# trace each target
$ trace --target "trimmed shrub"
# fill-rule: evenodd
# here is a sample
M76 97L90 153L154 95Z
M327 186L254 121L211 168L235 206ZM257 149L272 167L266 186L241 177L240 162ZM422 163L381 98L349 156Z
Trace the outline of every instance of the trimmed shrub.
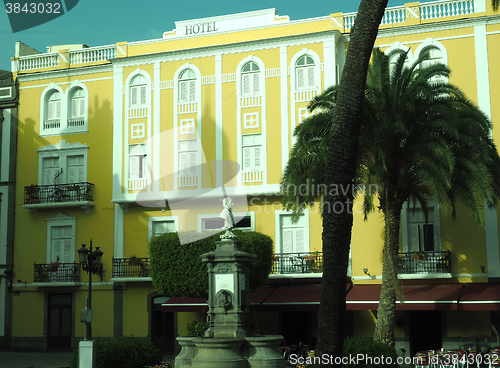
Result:
M201 260L200 256L205 253L216 250L215 242L219 240L222 232L216 233L210 232L198 233L193 231L182 233L168 233L151 239L149 245L151 275L155 288L162 294L166 296L199 297L208 297L208 276L206 263ZM250 265L250 289L254 290L265 284L272 267L273 257L273 241L268 235L254 232L233 231L242 243L242 250L246 252L256 254L257 258ZM182 239L183 246L179 239Z
M109 339L103 338L96 338L94 341L96 356L96 368L107 368L112 367L129 368L133 368L149 366L153 366L161 363L162 359L162 354L160 350L155 347L149 342L143 339L130 336L123 336ZM70 368L78 368L78 349L74 352L70 362Z
M194 322L187 323L186 328L188 332L188 336L204 336L205 333L209 326L208 323L204 322L192 321Z
M384 344L371 338L350 338L352 339L345 339L343 357L357 357L360 353L365 359L356 361L357 364L344 364L343 368L392 368L397 366L397 353L395 349L391 348Z

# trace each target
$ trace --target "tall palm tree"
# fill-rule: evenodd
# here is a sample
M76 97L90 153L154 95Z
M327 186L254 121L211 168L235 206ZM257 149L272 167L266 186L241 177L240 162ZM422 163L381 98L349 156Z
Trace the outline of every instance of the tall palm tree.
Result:
M500 161L497 151L489 136L491 126L488 120L463 94L457 87L435 78L448 78L449 70L441 64L424 67L419 66L424 58L418 59L409 69L404 67L405 54L401 56L391 72L388 57L376 49L368 72L363 111L363 123L360 131L357 164L357 183L377 184L378 192L364 191L363 196L365 214L374 210L374 197L378 196L379 205L385 219L385 234L383 256L383 276L375 338L389 345L394 345L395 303L399 288L397 278L398 264L400 217L403 204L411 199L420 203L425 212L426 206L424 191L434 197L438 203L449 204L455 216L455 203L458 198L467 206L476 221L484 223L484 202L493 207L499 195ZM285 189L288 184L303 183L314 178L315 183L325 183L324 166L328 126L331 121L330 117L336 104L337 88L332 86L310 103L310 111L320 107L323 111L313 116L296 128L297 143L293 148L289 164L284 172L282 183ZM285 207L298 213L317 198L310 194L298 197L294 192L285 192Z
M492 5L495 11L497 11L500 4L500 0L492 0Z

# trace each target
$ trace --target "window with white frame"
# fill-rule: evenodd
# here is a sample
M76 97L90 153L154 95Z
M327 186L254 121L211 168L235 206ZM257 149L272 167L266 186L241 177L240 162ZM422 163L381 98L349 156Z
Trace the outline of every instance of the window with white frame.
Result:
M148 220L148 238L159 236L165 234L165 233L176 232L178 231L178 216L168 216L166 217L150 217Z
M188 102L196 100L196 76L193 70L187 69L180 74L179 79L179 89L178 94L179 102Z
M130 84L130 107L133 108L145 106L146 104L147 80L143 75L137 74L132 80Z
M437 204L433 201L428 201L428 211L427 222L426 220L424 210L419 206L413 206L413 204L408 204L404 206L402 219L403 229L403 247L406 252L437 251L441 251L440 238L440 231L439 212Z
M426 56L427 60L423 61L420 65L424 67L430 66L437 63L442 63L444 64L443 56L441 51L438 47L434 46L428 46L430 47L426 47L422 52L421 50L420 56ZM431 81L436 82L440 82L445 80L445 78L441 76L434 76L431 80Z
M197 155L197 141L193 139L194 140L180 140L178 143L178 149L179 151L178 155L179 163L179 176L191 176L196 175Z
M256 63L251 61L245 64L242 69L241 73L242 85L242 95L254 95L260 93L260 71L259 67Z
M70 119L75 120L80 120L83 122L85 115L85 94L82 88L78 87L71 90L71 95L70 99L71 103L71 115Z
M299 219L297 223L292 223L292 214L282 214L279 218L280 223L281 253L302 253L309 252L309 247L308 230L306 227L306 219L304 214Z
M389 56L389 68L391 75L396 65L398 60L401 56L402 55L403 55L406 53L402 50L396 50L392 52L391 52ZM409 63L409 58L407 53L404 62L404 67L406 67Z
M129 145L129 178L133 180L134 179L144 179L148 177L148 172L147 159L146 148L144 144Z
M70 144L63 140L55 145L48 145L39 150L39 185L61 184L74 183L81 183L87 181L87 157L88 147L79 143Z
M308 55L302 55L297 61L295 65L296 81L296 89L308 89L316 87L315 80L315 65L314 61L312 57Z
M47 219L47 263L55 262L59 256L59 261L63 263L73 263L75 260L75 245L76 218L73 218L63 213L60 213L51 218Z
M220 214L206 214L202 215L198 215L198 232L207 231L217 231L221 230L224 226L224 219L220 217ZM253 212L243 213L243 212L232 213L236 224L236 228L243 231L255 231L255 213Z
M262 134L247 134L242 136L242 167L243 171L250 171L254 170L258 171L262 170Z
M59 91L55 90L49 94L47 101L47 115L46 117L48 121L59 120L61 119L61 95Z

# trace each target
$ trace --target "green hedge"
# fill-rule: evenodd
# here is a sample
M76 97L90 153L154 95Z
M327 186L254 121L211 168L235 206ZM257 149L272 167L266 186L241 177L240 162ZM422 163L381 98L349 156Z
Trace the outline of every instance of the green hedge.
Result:
M184 233L168 233L150 240L149 247L151 276L155 287L160 293L166 296L199 297L208 297L208 277L206 263L201 260L200 255L215 250L215 242L220 239L222 233L198 233L193 231ZM242 250L246 252L256 254L257 258L250 264L250 289L255 290L265 283L272 268L273 256L273 241L268 235L254 232L233 231L242 243ZM182 239L183 246L179 239Z
M96 356L96 364L95 368L108 368L112 367L129 368L136 368L140 367L153 366L161 363L162 359L162 354L160 350L155 347L149 342L143 339L130 336L122 336L110 339L100 338L96 338L94 341ZM78 368L78 349L74 352L70 362L70 368Z
M363 360L358 360L356 364L344 364L342 368L373 368L377 367L384 368L392 368L397 366L397 353L395 349L391 348L384 344L371 338L353 338L349 339L345 339L344 346L343 357L356 357L360 354L369 359ZM380 358L384 356L384 359L376 360ZM368 360L372 357L372 361ZM389 362L390 360L390 364L386 364Z

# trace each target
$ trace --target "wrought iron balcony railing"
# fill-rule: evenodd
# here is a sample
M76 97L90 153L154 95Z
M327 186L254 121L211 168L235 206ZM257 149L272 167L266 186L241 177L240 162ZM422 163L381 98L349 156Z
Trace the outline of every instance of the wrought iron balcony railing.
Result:
M400 260L400 274L416 274L439 273L451 273L451 251L427 251L414 253L416 252L401 253L399 254Z
M94 184L86 182L80 183L61 184L41 185L37 185L25 186L24 205L42 204L76 202L83 202L81 201L93 202L93 194Z
M323 252L306 252L304 253L276 253L274 256L274 260L272 270L272 274L296 274L319 273L323 272Z
M112 277L115 278L140 277L150 277L149 258L113 258L113 272Z
M54 262L47 264L34 264L34 283L59 282L80 282L80 271L81 267L80 263L64 263Z

